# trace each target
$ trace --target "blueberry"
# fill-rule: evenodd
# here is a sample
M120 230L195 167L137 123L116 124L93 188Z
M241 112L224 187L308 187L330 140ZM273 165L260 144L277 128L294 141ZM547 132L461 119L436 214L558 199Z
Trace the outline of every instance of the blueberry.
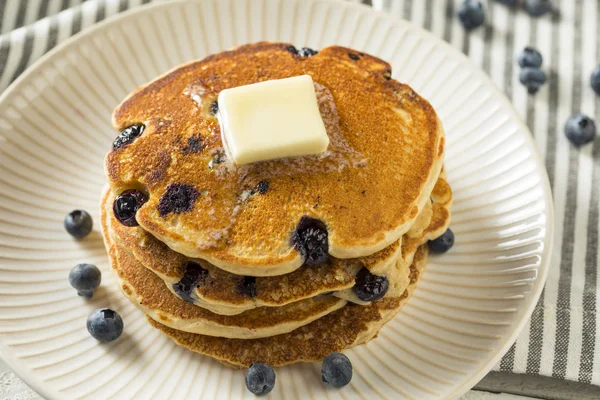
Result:
M520 81L523 85L527 87L529 93L533 94L537 93L541 86L545 83L547 78L545 72L537 68L526 67L521 70L519 77Z
M592 141L596 134L596 129L595 122L587 116L580 114L575 114L569 118L565 125L565 133L568 139L574 144L580 146L588 143Z
M527 67L540 68L542 64L543 60L541 53L537 50L533 48L528 46L519 54L518 58L518 62L521 67Z
M212 115L216 115L217 114L219 110L218 101L213 101L210 106L210 111Z
M183 147L183 152L187 154L194 154L199 152L205 147L202 142L202 137L200 134L196 134L187 138L187 145Z
M336 387L342 387L346 385L351 381L353 373L352 365L349 359L344 354L338 353L331 353L325 357L322 366L322 381Z
M204 269L200 264L192 262L188 262L185 267L184 277L178 282L173 285L173 288L180 298L190 303L194 303L194 298L192 292L202 281L205 281L208 276L208 270Z
M245 380L247 389L252 393L256 395L265 395L272 391L275 385L276 377L274 370L268 365L256 362L252 364L246 373Z
M304 265L316 266L326 262L329 256L328 251L328 234L326 226L321 220L303 216L298 224L296 230L292 236L292 245L300 252L304 259Z
M351 58L353 60L358 61L360 58L360 56L356 54L352 53L348 53L349 58Z
M387 278L383 276L378 276L371 273L367 268L363 267L358 273L355 280L355 284L353 288L353 291L360 300L365 301L374 301L384 297L387 292L389 287L389 283Z
M80 296L91 298L95 289L101 284L101 272L95 265L83 263L77 265L70 271L69 278L70 283L77 291Z
M437 254L445 253L453 247L455 237L451 229L447 229L441 236L435 239L428 242L428 246L430 250L434 253L439 253Z
M314 55L318 54L318 51L306 47L302 47L298 52L298 56L299 55L303 57L310 57Z
M594 70L592 73L591 78L591 86L594 90L594 91L600 95L600 65L598 65Z
M269 187L269 182L265 180L263 180L258 183L256 187L256 191L260 194L264 194L268 191Z
M550 0L525 0L524 5L525 10L532 16L540 16L545 14L552 10L552 4Z
M146 126L140 124L136 124L128 127L122 130L117 137L113 142L113 150L117 150L132 142L136 138L142 134Z
M256 277L246 276L239 282L238 287L238 291L243 295L248 297L253 298L257 296L256 281Z
M480 26L484 23L485 19L485 13L482 5L479 0L465 0L458 6L457 13L458 17L461 22L466 29L470 30Z
M64 226L67 232L72 236L78 239L80 239L88 235L92 231L93 225L93 221L91 216L86 211L82 210L75 210L65 216L64 222Z
M495 0L498 2L506 5L513 6L517 4L517 0Z
M187 212L192 210L199 193L195 187L185 184L173 183L168 186L165 192L161 197L157 208L161 216L164 217L170 213L174 213L177 214Z
M147 196L138 190L132 189L123 192L118 196L115 199L113 203L113 212L117 220L126 226L137 226L136 215L137 210L147 201Z
M298 55L298 50L295 46L291 45L290 45L286 47L286 50L291 53L295 55Z
M118 313L108 308L104 308L102 309L97 309L90 314L87 319L87 328L92 337L101 342L110 342L119 338L123 331L123 321Z

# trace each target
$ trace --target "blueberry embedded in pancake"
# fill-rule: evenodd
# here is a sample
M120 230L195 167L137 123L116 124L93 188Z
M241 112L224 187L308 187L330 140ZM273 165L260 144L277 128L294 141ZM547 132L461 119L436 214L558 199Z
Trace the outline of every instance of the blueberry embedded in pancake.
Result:
M138 209L147 201L147 196L138 190L131 189L123 192L115 198L113 205L113 211L115 216L119 222L126 226L137 226L136 214Z
M303 258L305 265L314 266L322 264L326 262L329 256L328 252L329 248L327 226L321 221L312 217L303 216L300 220L291 240L295 248L299 251Z

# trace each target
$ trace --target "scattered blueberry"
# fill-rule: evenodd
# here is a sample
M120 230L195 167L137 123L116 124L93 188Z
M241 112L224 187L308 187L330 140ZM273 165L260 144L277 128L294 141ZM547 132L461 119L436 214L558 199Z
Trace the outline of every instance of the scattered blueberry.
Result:
M310 48L304 47L298 51L298 55L302 56L303 57L310 57L315 55L319 52Z
M123 321L118 313L108 308L104 308L102 309L97 309L88 316L87 321L87 328L92 337L102 342L110 342L119 338L123 331Z
M352 365L349 359L343 353L332 353L325 357L322 366L322 381L336 387L342 387L346 385L351 381L353 373Z
M545 83L547 78L545 72L537 68L526 67L521 70L519 77L520 81L523 85L527 87L529 93L533 94L537 93L541 86Z
M599 94L600 96L600 65L598 65L594 70L592 73L591 78L591 85L595 92Z
M360 56L356 54L352 53L348 53L349 58L351 58L353 60L358 61L360 58Z
M591 142L594 138L597 132L595 122L587 116L580 114L575 114L569 118L565 125L565 133L568 139L574 144L580 146Z
M447 252L453 246L455 237L451 229L447 229L447 231L439 237L433 240L428 242L428 246L430 250L434 253L438 253L439 254Z
M328 234L326 226L323 222L317 219L303 216L298 224L296 230L292 236L292 244L303 256L305 265L316 266L326 262L329 256L328 251Z
M161 197L157 208L161 216L164 217L170 213L180 214L181 213L191 211L194 205L195 201L199 195L198 190L191 185L174 183L169 185L164 193Z
M532 16L540 16L545 14L552 10L552 4L550 0L525 0L524 5L525 10Z
M519 54L518 58L518 62L521 67L526 68L524 67L540 68L542 64L543 60L541 53L537 50L533 48L528 46Z
M506 5L513 6L517 4L517 0L495 0L498 2Z
M478 0L465 0L458 6L457 13L458 17L461 22L466 29L469 30L476 28L480 26L484 23L485 19L485 14L482 3Z
M91 216L86 211L82 210L75 210L66 215L64 222L64 226L67 232L72 236L78 239L80 239L88 235L92 231L93 225L93 221Z
M246 373L245 380L246 386L250 392L256 395L265 395L272 391L275 385L276 377L274 370L268 365L256 362L252 364Z
M180 298L190 303L194 303L192 292L208 275L208 271L201 266L200 264L192 262L188 262L185 268L184 277L178 282L173 285L173 288Z
M374 301L384 297L387 292L389 287L389 283L387 278L383 276L378 276L371 273L367 268L363 267L358 273L355 280L355 284L353 288L353 291L360 300L365 301Z
M140 124L136 124L128 127L122 130L117 137L113 142L113 150L117 150L126 145L132 142L132 141L143 133L145 126Z
M95 265L83 263L75 266L69 273L69 281L72 287L76 289L79 295L87 298L91 298L95 289L101 284L101 272Z
M269 187L269 182L265 180L263 180L258 183L256 187L256 191L260 194L264 194L268 191Z
M115 198L113 205L113 212L117 220L126 226L137 226L136 213L139 208L147 201L147 196L143 193L135 189L131 189L123 192Z
M219 110L218 101L217 102L216 100L212 102L210 106L210 111L212 115L216 115L217 114Z
M238 289L241 294L248 297L253 298L257 296L256 281L256 277L248 276L246 276L241 280L238 286Z

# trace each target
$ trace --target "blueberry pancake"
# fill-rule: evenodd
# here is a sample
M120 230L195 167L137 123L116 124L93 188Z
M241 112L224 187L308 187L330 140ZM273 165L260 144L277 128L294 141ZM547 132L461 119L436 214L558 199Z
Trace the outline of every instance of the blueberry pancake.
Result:
M198 333L205 335L245 339L266 337L292 331L344 306L347 301L331 296L317 296L276 308L257 308L234 316L220 315L189 303L172 294L158 276L140 264L127 250L111 241L106 222L106 215L102 215L104 240L109 253L110 264L118 279L122 292L139 308L148 316L174 329L187 332Z
M298 52L292 45L280 43L259 43L243 46L179 67L135 91L113 113L113 127L120 132L105 160L105 169L112 192L118 198L119 221L126 226L137 224L175 251L188 257L202 259L223 270L242 276L270 276L287 274L306 264L318 265L329 255L341 259L369 256L399 241L428 203L430 194L441 170L444 151L444 132L432 106L407 86L391 79L389 64L374 57L338 46L327 47L319 52ZM218 109L217 96L223 89L304 74L310 75L314 81L319 108L330 142L327 151L321 155L281 159L236 166L226 157L216 116ZM315 250L314 242L322 243Z
M110 209L114 195L109 194L104 208L108 207L109 231L114 241L129 251L138 262L159 276L173 293L190 302L219 314L234 315L253 308L265 306L278 307L297 301L326 293L342 291L353 287L356 275L362 267L382 276L392 276L397 261L401 254L401 246L399 241L370 256L354 259L338 259L331 257L318 266L304 266L288 274L269 277L252 277L236 275L220 269L201 259L191 259L173 251L167 246L139 227L129 227L119 224Z
M256 361L275 366L279 366L301 362L319 361L332 352L339 352L354 346L365 343L376 337L381 328L400 311L401 307L408 301L418 282L426 265L428 252L427 246L421 246L415 254L410 268L409 285L400 297L385 297L366 306L356 305L347 305L309 324L288 333L265 338L248 340L230 339L178 331L148 317L150 324L164 333L180 345L198 353L209 356L232 368L248 367Z
M449 225L449 207L451 203L451 192L446 182L440 178L436 184L431 201L438 201L434 206L430 202L423 210L403 239L409 243L409 248L402 248L399 241L370 256L353 259L338 259L331 257L324 263L317 266L304 266L288 274L269 277L244 277L221 270L201 259L190 259L174 251L138 226L128 227L118 223L112 212L108 212L109 228L115 242L124 247L135 257L137 261L158 275L172 292L189 302L219 314L232 315L260 306L277 307L321 294L332 292L337 296L361 304L367 304L355 296L352 289L355 283L355 278L362 268L368 269L372 274L387 277L390 295L400 295L407 286L408 267L411 261L406 258L422 244L441 235ZM113 200L113 194L108 194L105 207L111 207ZM397 267L397 261L402 253L407 263ZM434 226L428 226L432 218L436 221ZM443 197L439 195L442 189L447 190ZM196 285L189 284L196 281Z

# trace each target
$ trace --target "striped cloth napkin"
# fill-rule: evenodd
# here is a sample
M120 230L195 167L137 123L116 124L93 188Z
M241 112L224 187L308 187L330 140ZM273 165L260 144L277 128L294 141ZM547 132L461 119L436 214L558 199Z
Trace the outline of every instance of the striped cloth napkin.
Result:
M589 78L592 70L600 61L600 0L554 0L554 13L538 18L532 18L520 9L508 7L496 1L485 1L487 24L467 34L456 19L455 13L459 0L365 0L373 7L407 19L451 43L487 72L513 103L533 133L540 153L545 160L553 191L556 215L556 233L553 259L546 287L530 321L516 342L494 369L500 371L545 376L600 385L600 334L598 268L600 189L600 137L592 144L579 148L570 145L563 133L563 125L571 114L581 112L595 118L600 127L600 98L590 89ZM0 93L38 58L65 39L101 20L150 0L0 0ZM536 96L530 96L519 82L515 55L528 44L538 48L544 56L543 68L549 76L549 81Z

